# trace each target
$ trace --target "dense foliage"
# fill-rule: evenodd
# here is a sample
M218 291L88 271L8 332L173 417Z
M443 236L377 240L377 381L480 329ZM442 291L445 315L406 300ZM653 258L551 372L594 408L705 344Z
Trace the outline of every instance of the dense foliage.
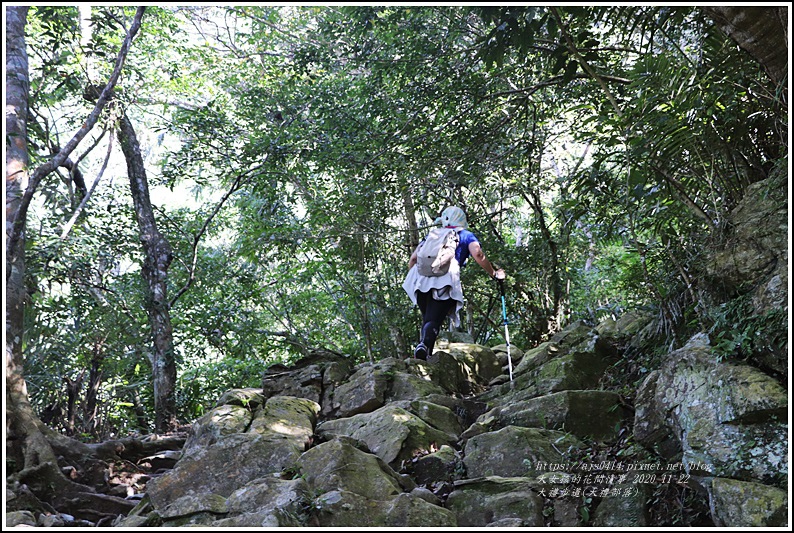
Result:
M407 355L418 334L418 316L401 288L410 252L441 209L450 204L463 207L489 258L508 272L507 294L512 343L529 348L574 319L600 320L640 306L657 315L657 330L671 347L696 328L712 331L727 358L738 346L749 351L755 330L769 325L745 320L738 340L728 330L741 310L698 279L707 248L721 239L726 217L749 185L762 179L787 151L785 105L756 64L694 7L409 7L403 6L273 7L148 7L116 97L101 125L110 132L122 108L138 128L160 225L175 253L169 276L174 334L179 366L178 405L184 421L201 414L226 388L258 385L264 368L319 349L337 351L360 361ZM142 258L122 163L104 152L111 135L96 132L92 147L80 149L81 169L90 185L107 162L109 168L71 231L63 232L82 197L66 174L48 179L29 225L28 266L33 299L27 322L26 373L33 401L46 421L89 439L152 427L149 335L139 271ZM91 108L82 95L87 82L101 83L133 8L93 7L89 39L74 7L33 8L27 30L31 61L31 158L46 159ZM478 343L503 343L497 288L472 261L462 277L468 301L465 328Z

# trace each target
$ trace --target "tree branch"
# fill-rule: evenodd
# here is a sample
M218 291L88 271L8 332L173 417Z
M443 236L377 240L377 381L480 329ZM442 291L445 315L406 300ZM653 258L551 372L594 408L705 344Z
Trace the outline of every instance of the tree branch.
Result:
M550 10L556 19L565 39L571 53L586 72L599 84L609 100L618 116L622 118L623 113L611 92L604 82L603 78L597 74L593 68L588 64L579 52L568 31L566 26L562 20L556 7L550 7Z
M662 176L671 187L676 197L681 201L699 218L706 222L706 223L712 231L716 231L716 226L714 222L708 215L689 195L686 191L684 185L678 180L666 172L661 168L651 163L651 166L658 174Z
M175 303L189 288L195 282L195 270L197 262L198 250L199 241L206 232L210 223L220 210L223 205L233 193L238 190L246 173L240 173L237 177L231 187L220 200L204 223L199 231L194 237L192 245L192 258L187 282L175 295L170 302L171 308Z
M134 37L140 27L142 17L146 8L142 5L137 10L132 24L123 42L117 57L115 66L107 84L102 91L92 111L81 127L57 155L36 169L30 179L15 217L8 237L7 254L12 255L18 246L25 228L27 214L32 198L43 178L48 175L64 163L71 153L90 131L97 122L104 107L111 97L115 86L121 74L122 68Z
M74 224L96 188L102 177L107 167L112 150L113 142L113 137L111 134L109 140L107 153L102 166L90 189L86 193L79 204L71 218L65 226L60 237L61 240L65 240Z

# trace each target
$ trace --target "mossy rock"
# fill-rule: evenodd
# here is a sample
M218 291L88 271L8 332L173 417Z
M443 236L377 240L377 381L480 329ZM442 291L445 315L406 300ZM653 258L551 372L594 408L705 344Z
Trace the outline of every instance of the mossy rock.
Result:
M542 512L543 500L534 490L534 484L531 479L519 477L508 477L490 476L480 478L455 482L453 491L446 500L445 507L455 514L459 526L472 527L507 525L522 527L542 527L544 523Z
M296 463L302 476L309 485L310 489L316 493L323 493L335 490L347 491L367 497L375 495L383 499L398 494L404 490L401 478L376 455L364 452L339 439L334 439L314 447L303 454Z
M596 390L584 390L582 391L563 391L506 405L488 412L481 419L493 418L490 428L503 427L510 425L567 431L580 438L604 442L616 441L624 414L619 395L611 392Z
M544 470L545 465L567 463L568 454L583 447L582 441L569 434L552 430L508 426L502 429L474 436L467 440L464 451L464 462L468 476L472 478L489 476L512 477L533 477Z
M261 388L240 388L229 390L223 393L216 403L216 407L223 405L235 405L248 408L252 410L257 408L263 405L265 401Z
M366 443L370 450L381 458L387 463L396 467L402 460L409 460L416 455L426 453L443 444L454 444L456 438L431 426L414 414L394 404L389 404L372 413L359 414L348 418L327 421L320 424L316 431L321 438L331 438L341 435L348 436Z
M788 527L788 493L780 489L756 483L724 478L715 478L712 483L711 496L715 522L718 526L735 528L748 527Z

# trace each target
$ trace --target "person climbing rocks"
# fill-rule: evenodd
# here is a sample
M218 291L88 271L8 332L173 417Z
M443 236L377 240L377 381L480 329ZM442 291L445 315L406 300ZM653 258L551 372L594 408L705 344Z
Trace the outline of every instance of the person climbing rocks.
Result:
M435 222L445 228L454 229L458 236L458 243L448 269L445 274L429 276L420 274L417 266L418 254L427 239L422 241L410 257L408 264L409 270L403 284L404 289L414 304L419 307L422 317L420 341L415 348L413 358L427 360L428 355L432 355L436 339L446 317L450 317L455 327L460 325L459 311L465 305L460 276L461 269L470 256L495 280L505 279L505 270L494 267L483 251L477 238L468 228L466 213L459 207L453 206L446 208Z

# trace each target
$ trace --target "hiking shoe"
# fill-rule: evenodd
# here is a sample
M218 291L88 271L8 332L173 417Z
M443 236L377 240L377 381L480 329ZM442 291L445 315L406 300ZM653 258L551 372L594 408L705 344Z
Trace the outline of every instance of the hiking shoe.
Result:
M425 360L427 359L428 352L425 344L420 342L415 349L414 354L414 358Z

